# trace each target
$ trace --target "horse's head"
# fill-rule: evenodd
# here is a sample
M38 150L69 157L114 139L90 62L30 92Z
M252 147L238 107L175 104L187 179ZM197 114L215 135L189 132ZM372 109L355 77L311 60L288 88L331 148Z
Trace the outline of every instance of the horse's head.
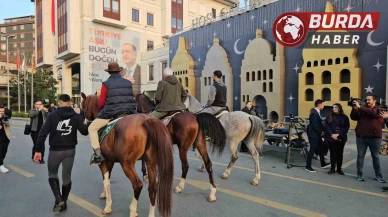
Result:
M203 105L194 97L189 94L187 94L187 98L184 104L185 104L186 108L191 112L196 113L202 110L203 109Z
M100 111L100 109L98 103L99 95L96 94L87 96L83 93L81 93L82 99L83 99L81 103L82 110L84 111L85 117L87 120L92 121L94 120Z
M143 94L140 93L136 95L135 100L136 98L137 108L138 112L143 113L149 113L155 109L156 105L148 96L143 93Z

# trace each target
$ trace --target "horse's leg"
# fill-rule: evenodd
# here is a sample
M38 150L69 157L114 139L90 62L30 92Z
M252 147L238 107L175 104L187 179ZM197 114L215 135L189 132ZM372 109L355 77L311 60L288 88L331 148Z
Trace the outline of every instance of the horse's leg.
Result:
M202 164L200 168L199 167L198 172L203 172L205 168L205 163L204 165L203 160L197 148L195 148L195 155L201 160Z
M132 184L134 191L134 196L131 203L129 207L130 209L130 217L136 217L138 216L137 209L138 201L141 191L143 187L143 184L137 174L135 167L135 162L125 162L121 164L123 168L123 170L126 175L130 180Z
M142 168L141 170L143 174L143 181L146 182L147 182L148 178L146 167L145 159L144 159L145 157L143 156L141 161L142 163Z
M147 167L149 174L149 185L148 189L149 193L150 203L149 217L154 217L155 215L155 203L157 190L156 175L157 174L156 169L156 163L154 162L149 162L151 163L147 163Z
M257 150L253 141L246 143L246 144L251 154L255 164L255 177L251 183L253 186L257 185L261 178L260 174L259 159L259 154Z
M238 146L238 142L236 141L229 141L230 152L231 154L231 159L226 169L221 178L223 179L227 179L229 176L231 172L232 168L234 164L238 158L238 154L237 150Z
M216 200L216 186L214 182L212 166L212 163L208 155L206 147L206 141L204 136L203 133L199 133L197 139L197 148L202 158L205 165L205 167L209 175L209 179L211 184L210 193L208 200L210 202L215 202Z
M182 168L182 174L181 179L177 187L176 187L174 192L177 193L181 193L184 188L187 175L189 167L189 164L187 159L187 155L189 147L189 145L184 145L188 143L187 142L187 140L185 140L186 143L182 142L182 140L180 140L178 145L179 151L179 155L181 160Z
M103 180L104 190L100 196L100 199L106 199L106 204L104 209L102 213L105 214L103 215L110 214L112 211L111 207L112 205L112 201L110 187L110 177L112 169L114 165L114 162L111 162L107 160L104 160L99 166L103 176Z

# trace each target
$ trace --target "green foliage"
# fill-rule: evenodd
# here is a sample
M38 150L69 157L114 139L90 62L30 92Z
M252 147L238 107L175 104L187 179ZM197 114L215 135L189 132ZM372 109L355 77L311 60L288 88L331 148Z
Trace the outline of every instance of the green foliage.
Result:
M52 76L53 72L45 69L39 69L33 75L33 94L34 100L42 100L49 99L49 103L56 102L57 97L56 95L57 89L56 85L59 83ZM24 109L24 82L26 83L27 105L28 111L31 107L31 72L26 73L20 72L19 75L20 95L21 109ZM10 91L12 108L13 110L17 109L18 101L18 79L19 78L15 77L10 80ZM26 81L23 80L26 78Z
M20 112L21 113L17 112L12 112L12 117L17 117L28 118L28 113Z

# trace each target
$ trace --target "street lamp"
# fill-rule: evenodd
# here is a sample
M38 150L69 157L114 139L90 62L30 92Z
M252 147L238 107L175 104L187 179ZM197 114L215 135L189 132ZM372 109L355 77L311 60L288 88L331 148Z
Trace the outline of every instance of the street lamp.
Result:
M8 64L9 60L8 45L9 47L8 43L8 39L11 38L11 39L16 37L14 36L16 35L9 35L4 33L0 33L1 38L2 37L6 37L6 50L7 54L6 55L6 62L8 78L7 80L8 80L7 86L8 98L8 107L10 110L10 92L9 88L10 88L9 82L10 78L9 71L9 66Z

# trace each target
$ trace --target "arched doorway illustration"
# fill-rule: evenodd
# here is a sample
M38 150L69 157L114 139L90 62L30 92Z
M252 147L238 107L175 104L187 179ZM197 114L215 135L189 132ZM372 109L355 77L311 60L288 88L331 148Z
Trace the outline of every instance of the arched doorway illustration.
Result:
M263 116L263 119L267 119L267 105L266 100L262 95L258 95L254 97L253 101L254 107L256 111L258 116Z

